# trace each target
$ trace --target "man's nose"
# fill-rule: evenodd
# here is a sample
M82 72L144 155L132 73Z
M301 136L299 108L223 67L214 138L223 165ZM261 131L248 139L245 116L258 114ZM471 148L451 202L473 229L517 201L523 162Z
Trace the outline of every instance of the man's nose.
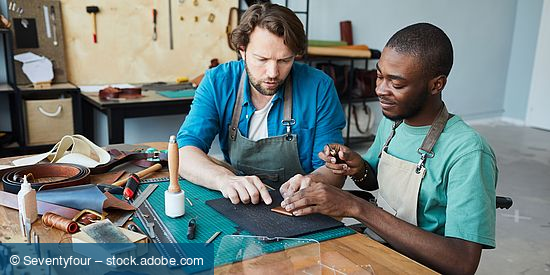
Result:
M277 62L267 62L266 74L268 78L273 79L277 78L279 75L279 70Z
M375 92L377 96L381 96L389 94L388 83L388 82L383 79L377 79L376 83Z

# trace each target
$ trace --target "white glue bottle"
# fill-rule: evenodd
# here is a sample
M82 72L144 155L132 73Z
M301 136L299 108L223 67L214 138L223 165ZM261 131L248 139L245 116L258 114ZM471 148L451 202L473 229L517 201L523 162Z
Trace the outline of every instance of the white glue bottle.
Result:
M37 205L36 191L32 188L30 184L27 180L26 174L23 179L23 183L21 185L20 190L17 195L18 199L19 218L20 218L22 232L23 236L28 238L30 237L25 234L30 231L30 225L36 220L38 216ZM25 232L24 228L27 228L27 232Z

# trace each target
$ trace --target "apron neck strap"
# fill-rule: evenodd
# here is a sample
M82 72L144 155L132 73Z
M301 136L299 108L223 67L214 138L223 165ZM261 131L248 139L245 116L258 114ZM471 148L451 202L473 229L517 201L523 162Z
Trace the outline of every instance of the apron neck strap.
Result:
M421 147L416 150L421 155L421 159L417 166L417 173L419 173L421 168L425 166L424 165L426 158L433 158L435 154L434 154L432 150L435 144L440 136L442 132L445 127L447 121L450 117L445 105L444 104L435 119L422 143ZM392 127L392 131L388 137L378 157L380 158L383 151L387 152L387 149L392 139L395 135L396 128L404 121L399 119L399 121L395 121Z
M242 109L244 90L244 84L246 77L246 71L243 71L240 79L239 86L236 97L235 105L234 105L230 128L230 138L235 141L239 122ZM290 73L285 81L284 102L284 116L282 122L283 126L287 127L287 135L291 137L291 126L296 123L294 119L292 119L292 78Z
M230 128L230 137L233 141L237 138L236 137L240 115L242 111L242 106L244 90L244 82L246 78L246 74L244 70L241 76L239 85L236 97L236 101L233 109L233 113Z
M394 122L392 126L392 130L385 143L382 149L379 154L378 158L380 158L383 150L384 151L387 152L387 149L393 137L394 137L396 128L403 122L403 120L394 121Z

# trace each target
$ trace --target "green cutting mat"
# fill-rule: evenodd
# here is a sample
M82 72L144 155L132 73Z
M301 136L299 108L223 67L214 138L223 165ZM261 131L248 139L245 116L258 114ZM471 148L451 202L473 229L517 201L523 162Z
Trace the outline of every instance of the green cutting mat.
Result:
M204 243L217 231L223 232L209 245L214 245L214 250L216 254L215 265L217 266L235 262L241 260L235 258L240 247L235 247L235 251L225 250L218 253L218 248L223 237L228 235L232 235L237 231L238 225L225 217L206 204L207 200L217 199L223 197L221 193L217 191L213 191L180 179L180 186L185 192L185 197L191 201L193 205L192 207L186 199L185 206L185 215L179 218L173 219L165 215L164 192L168 189L169 181L157 182L158 186L148 199L149 203L153 206L167 227L171 229L171 233L179 243ZM327 240L349 235L356 232L346 227L341 227L298 237L304 239L313 239L319 241ZM270 253L283 250L289 246L283 242L274 242L263 246L264 252ZM194 240L187 240L187 228L189 219L196 218L197 224L196 231ZM241 230L239 235L251 235L249 231ZM147 186L147 184L142 184L139 189L143 191ZM137 223L139 219L134 219Z

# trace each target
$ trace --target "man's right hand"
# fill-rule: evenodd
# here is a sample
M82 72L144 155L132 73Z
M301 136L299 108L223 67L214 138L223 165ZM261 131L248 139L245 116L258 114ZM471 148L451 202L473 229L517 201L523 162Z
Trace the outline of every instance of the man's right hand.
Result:
M220 190L225 198L229 198L233 204L237 204L240 202L247 204L251 202L254 204L258 204L261 200L268 205L272 203L272 200L266 187L257 176L231 176L218 186L218 190Z
M339 144L327 144L323 149L323 151L318 153L319 158L325 161L325 167L331 170L334 174L341 175L349 176L360 177L364 174L365 169L365 165L363 159L358 153L353 151L349 148L343 145ZM337 158L331 154L331 151L335 152L342 163L338 163Z

